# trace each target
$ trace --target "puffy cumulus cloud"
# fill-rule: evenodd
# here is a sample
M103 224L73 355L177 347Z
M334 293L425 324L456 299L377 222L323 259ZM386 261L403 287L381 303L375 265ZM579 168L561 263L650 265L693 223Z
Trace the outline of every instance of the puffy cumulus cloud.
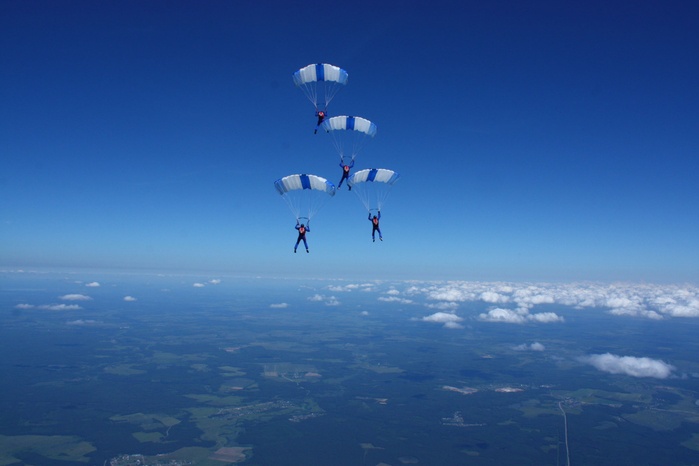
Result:
M131 296L127 296L122 299L125 301L130 301L128 302L135 301L137 300L137 298Z
M422 318L422 321L428 322L439 323L450 323L450 322L454 323L463 321L464 319L460 317L455 314L442 312L438 312L431 315Z
M508 309L497 308L491 310L486 313L481 313L478 318L483 321L492 322L498 322L511 323L522 324L526 322L526 318L522 315L512 310Z
M620 356L607 353L584 356L577 359L581 362L591 365L601 371L613 374L624 374L635 377L650 377L664 379L670 376L671 372L677 368L662 361L644 357Z
M341 304L334 296L330 296L326 302L325 300L325 305L328 306L338 306Z
M69 321L65 323L68 325L88 325L95 324L98 322L94 320L89 320L77 319L79 320Z
M479 320L487 322L496 322L522 324L529 322L547 323L560 322L565 322L564 318L552 312L529 314L527 309L519 308L516 310L498 308L490 310L486 313L481 313L478 318Z
M454 322L447 322L444 324L444 328L455 329L463 329L464 327L464 326L458 323Z
M481 293L480 297L479 297L482 301L495 304L502 303L506 303L510 301L509 297L500 294L496 292L489 291Z
M386 294L391 295L400 295L400 292L398 290L394 289L391 289L387 291Z
M449 310L456 310L459 306L460 305L455 302L438 302L440 303L432 304L425 304L425 306L432 309Z
M377 298L379 301L388 302L397 302L403 304L413 304L413 300L402 298L401 298L394 296L384 297L382 296Z
M328 290L335 292L348 292L359 289L361 285L355 284L347 284L349 285L341 286L334 286L332 285L327 287Z
M80 294L68 294L63 296L59 296L59 299L63 300L74 301L87 301L92 300L92 298L86 295Z
M277 308L279 309L286 308L289 306L288 303L279 303L277 304L272 304L271 303L270 308Z
M52 310L56 311L69 310L80 310L84 309L80 306L75 304L71 305L61 304L52 304L50 305L44 305L38 306L39 309Z
M525 344L521 344L512 348L516 351L543 351L545 350L545 346L539 342L535 342L530 345Z
M308 300L313 301L319 302L323 301L326 306L337 306L341 304L336 298L337 297L333 296L328 297L324 295L316 294L315 295L307 298Z
M205 284L199 283L195 283L191 286L200 288L202 287L205 287Z
M462 290L450 288L441 288L443 289L434 290L427 292L428 299L446 301L475 301L477 296L473 293Z
M558 316L555 312L544 312L542 313L530 314L526 315L526 318L531 321L535 322L544 323L563 322L566 320L562 316Z
M208 283L215 284L220 284L221 282L221 280L219 279L213 279L208 282Z
M18 304L14 306L14 308L19 309L31 309L35 307L34 305L28 304Z
M360 315L365 316L369 315L369 312L367 311L362 311L360 314Z
M423 295L429 300L447 302L480 301L497 305L512 303L517 310L514 314L508 316L498 311L499 318L505 320L522 320L517 317L522 314L521 310L530 310L537 306L552 304L572 306L578 309L593 308L605 309L612 315L636 317L657 320L668 317L699 317L699 287L691 285L667 285L616 283L612 284L590 283L576 283L560 284L538 283L470 282L453 281L428 284L421 286L413 285L405 291L406 295ZM541 315L529 319L533 321L552 321L553 315Z
M86 287L98 287L101 285L97 282L93 282L85 284Z

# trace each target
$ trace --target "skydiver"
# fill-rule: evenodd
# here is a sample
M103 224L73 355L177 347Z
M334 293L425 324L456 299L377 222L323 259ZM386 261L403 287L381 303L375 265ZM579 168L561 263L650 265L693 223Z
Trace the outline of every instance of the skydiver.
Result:
M350 164L346 165L342 159L341 157L341 161L339 165L342 167L343 171L342 177L337 187L339 189L341 186L343 181L349 177L349 173L351 168L353 168L354 164L354 160L352 160ZM350 192L352 187L348 185Z
M368 218L372 223L373 228L372 233L372 239L374 243L375 241L375 232L377 232L378 230L379 236L381 241L383 241L380 229L379 228L379 221L381 216L380 209L378 212L378 218L375 214L372 219L372 216L370 211L369 214Z
M301 240L303 240L307 253L309 253L309 251L305 236L306 232L310 231L309 225L310 219L305 227L303 223L299 225L298 219L297 224L295 228L299 233L294 249L294 253L297 253L297 248Z
M320 126L325 120L328 114L324 111L320 111L316 110L315 115L318 119L318 121L316 129L315 128L314 134L317 134L317 131Z

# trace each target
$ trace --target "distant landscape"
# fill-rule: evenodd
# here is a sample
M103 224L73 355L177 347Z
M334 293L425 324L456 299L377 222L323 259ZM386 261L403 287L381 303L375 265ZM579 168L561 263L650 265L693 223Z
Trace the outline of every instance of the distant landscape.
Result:
M696 464L699 460L699 409L696 322L687 318L651 319L610 314L610 308L577 308L554 303L533 306L530 313L552 312L561 319L556 322L500 323L482 318L497 306L482 300L460 301L447 312L427 308L441 303L408 289L436 284L389 282L352 283L136 276L100 276L94 281L64 274L26 275L4 272L0 292L3 393L0 428L0 465L136 464L221 465L226 463L293 465L507 464L516 456L517 464L566 465L564 411L567 417L571 464ZM638 355L633 364L662 362L668 373L610 373L593 355ZM435 322L440 311L458 326Z

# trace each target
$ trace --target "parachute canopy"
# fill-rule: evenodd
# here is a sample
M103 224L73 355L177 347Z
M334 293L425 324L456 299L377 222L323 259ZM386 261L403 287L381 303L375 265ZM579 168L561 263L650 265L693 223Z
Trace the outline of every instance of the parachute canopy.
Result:
M398 181L400 175L392 170L382 169L364 169L353 174L347 179L347 184L357 196L371 214L375 215L381 208L385 202L390 192L390 188Z
M321 126L325 131L331 135L334 144L344 163L349 164L356 156L371 138L375 137L377 130L377 126L369 120L360 117L348 116L337 116L325 120Z
M348 73L339 67L328 64L311 64L297 71L293 74L293 79L295 86L300 88L318 110L326 110L329 103L342 86L347 84L348 78Z
M286 176L274 182L276 191L282 196L294 215L298 221L304 220L309 221L312 217L329 199L335 195L336 189L332 183L323 178L314 175L300 174Z

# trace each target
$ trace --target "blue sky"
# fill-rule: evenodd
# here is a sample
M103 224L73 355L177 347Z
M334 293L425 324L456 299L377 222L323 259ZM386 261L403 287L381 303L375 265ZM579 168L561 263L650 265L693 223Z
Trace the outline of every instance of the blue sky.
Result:
M22 0L0 2L0 105L0 266L205 272L255 276L390 279L542 280L622 280L696 283L699 278L699 183L699 37L696 33L697 2L527 2L405 3L359 2L328 4L285 2L39 2ZM330 105L330 115L355 114L377 123L378 135L357 158L356 168L390 168L402 174L382 212L383 243L371 243L371 228L359 199L344 189L315 216L308 238L311 254L293 254L295 219L273 187L274 180L292 173L313 173L337 183L341 175L334 147L326 134L314 135L313 107L291 81L293 71L314 62L329 62L349 71L349 83Z

